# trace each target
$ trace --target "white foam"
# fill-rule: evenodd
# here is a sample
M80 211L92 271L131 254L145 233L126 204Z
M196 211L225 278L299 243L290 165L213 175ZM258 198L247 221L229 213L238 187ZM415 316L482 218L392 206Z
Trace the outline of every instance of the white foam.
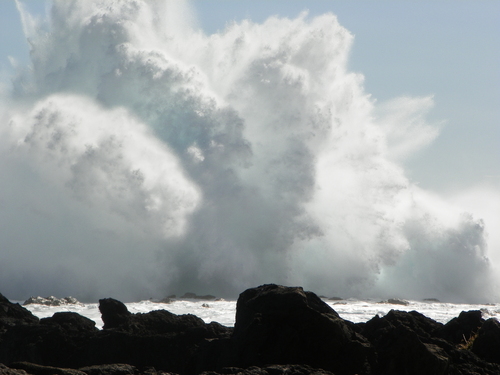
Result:
M391 309L403 311L417 311L438 322L445 323L459 315L461 311L481 310L484 318L500 318L500 304L482 305L411 301L405 306L394 304L379 303L375 301L352 300L325 301L344 319L357 323L368 321L376 315L385 316ZM188 300L175 300L167 304L159 303L146 300L135 303L126 303L128 310L133 313L145 313L155 310L166 310L178 315L191 314L198 316L206 323L214 321L229 327L234 326L236 309L236 301L210 301ZM39 318L50 317L56 312L63 311L76 312L96 322L96 326L101 329L103 324L97 304L84 304L84 306L73 305L59 306L46 306L33 304L24 306Z

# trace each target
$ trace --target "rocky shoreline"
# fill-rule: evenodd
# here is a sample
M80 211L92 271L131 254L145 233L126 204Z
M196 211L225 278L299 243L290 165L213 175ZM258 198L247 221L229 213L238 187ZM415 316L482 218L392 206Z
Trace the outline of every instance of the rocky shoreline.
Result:
M240 294L237 304L235 327L226 327L214 322L207 324L194 315L175 315L163 309L142 314L131 314L122 302L109 298L98 301L104 325L102 330L96 329L94 321L72 312L59 312L48 318L39 319L21 305L12 303L0 294L0 374L77 374L81 375L120 374L257 374L261 375L300 374L431 375L500 374L500 323L495 319L483 320L480 310L464 312L446 324L439 323L415 311L407 312L392 310L384 317L376 316L365 323L353 323L343 319L318 296L299 287L287 287L270 284L247 290Z

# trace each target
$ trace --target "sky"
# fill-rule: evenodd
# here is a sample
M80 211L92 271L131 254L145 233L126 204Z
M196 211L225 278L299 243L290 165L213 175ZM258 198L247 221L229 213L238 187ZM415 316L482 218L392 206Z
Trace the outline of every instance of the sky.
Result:
M31 293L67 293L94 300L99 290L131 300L147 293L233 293L262 282L297 283L323 294L417 298L435 297L457 301L494 298L490 292L499 283L500 236L493 228L500 226L500 49L498 43L500 11L499 1L280 1L205 0L154 2L123 0L114 8L107 3L57 1L54 14L50 2L25 0L17 4L24 12L28 43L15 1L0 1L0 72L3 167L0 188L0 284L16 298ZM50 13L51 25L42 21Z
M434 95L435 107L429 112L429 120L442 124L441 134L434 143L407 162L408 167L414 180L424 187L447 193L484 183L500 188L500 49L498 41L500 30L500 2L496 1L381 1L200 1L195 3L203 29L211 32L222 29L229 20L239 20L247 18L261 22L271 15L293 17L307 8L312 16L332 11L337 16L340 23L355 35L355 40L350 61L351 68L365 76L365 90L380 102L403 95L419 96Z

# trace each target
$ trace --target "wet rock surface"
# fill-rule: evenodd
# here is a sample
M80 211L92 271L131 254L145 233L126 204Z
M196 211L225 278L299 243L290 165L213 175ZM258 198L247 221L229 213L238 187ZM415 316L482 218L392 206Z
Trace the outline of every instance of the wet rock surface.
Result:
M98 330L93 321L72 312L61 312L40 320L23 307L0 295L0 375L51 374L99 375L104 374L246 374L250 375L311 374L370 374L374 375L425 374L461 375L470 374L500 374L500 323L495 319L483 320L480 310L464 312L444 325L415 312L404 312L392 310L384 317L376 316L366 323L355 324L343 319L328 305L317 296L298 287L287 287L270 284L244 291L238 299L235 328L228 328L214 322L207 324L194 315L176 315L162 309L143 314L131 314L122 302L109 298L101 300L99 306L104 324L103 330Z

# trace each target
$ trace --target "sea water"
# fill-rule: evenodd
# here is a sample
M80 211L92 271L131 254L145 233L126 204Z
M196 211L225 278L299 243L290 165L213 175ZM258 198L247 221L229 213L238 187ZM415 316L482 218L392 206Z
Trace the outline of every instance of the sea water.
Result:
M348 299L339 301L323 300L329 305L344 319L356 323L365 322L377 315L383 316L393 309L403 311L417 311L438 322L445 323L459 315L461 311L481 310L483 318L487 319L492 317L500 319L500 304L457 304L437 302L417 301L407 301L407 305L383 303L373 300L366 300ZM235 326L236 300L204 301L193 299L180 299L167 303L160 303L149 300L125 304L131 313L145 313L155 310L166 310L178 315L185 314L193 314L201 318L206 323L214 321L229 327ZM96 322L96 326L101 329L103 324L97 303L56 306L50 306L34 304L24 306L39 318L51 317L54 313L63 311L76 312Z

